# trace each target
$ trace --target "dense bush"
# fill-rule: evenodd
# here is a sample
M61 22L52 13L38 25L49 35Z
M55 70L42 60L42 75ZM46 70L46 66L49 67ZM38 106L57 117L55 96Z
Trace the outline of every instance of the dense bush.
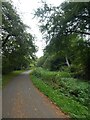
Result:
M77 79L71 77L70 73L66 72L53 72L46 70L45 70L41 68L36 68L33 72L33 73L36 77L41 79L47 84L53 87L53 89L54 89L59 92L59 91L63 93L65 95L69 97L71 97L75 100L86 106L90 105L89 104L89 98L90 100L89 91L90 86L89 82L84 81Z
M57 71L61 69L62 65L65 67L66 66L66 62L64 57L59 55L59 52L58 54L50 55L46 54L46 55L39 58L37 62L37 67L42 67L51 71Z

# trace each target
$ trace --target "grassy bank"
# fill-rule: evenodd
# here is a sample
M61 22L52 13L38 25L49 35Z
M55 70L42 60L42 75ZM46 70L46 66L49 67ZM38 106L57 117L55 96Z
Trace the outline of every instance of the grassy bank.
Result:
M2 87L5 87L13 78L17 76L25 70L20 70L18 71L14 71L8 74L4 75L2 75Z
M42 92L47 96L62 109L65 113L69 114L72 118L84 118L89 119L89 114L88 107L86 107L90 104L89 103L88 104L86 100L86 105L85 102L86 98L84 100L84 96L87 97L87 101L88 99L89 101L88 95L88 91L87 93L89 85L89 83L88 82L80 81L77 80L73 78L71 78L70 74L65 72L52 72L44 70L42 68L38 68L34 70L31 75L31 78L33 82L40 90ZM82 95L77 96L82 92L82 94L85 94L81 96ZM79 101L81 100L82 102ZM80 92L77 92L78 91Z

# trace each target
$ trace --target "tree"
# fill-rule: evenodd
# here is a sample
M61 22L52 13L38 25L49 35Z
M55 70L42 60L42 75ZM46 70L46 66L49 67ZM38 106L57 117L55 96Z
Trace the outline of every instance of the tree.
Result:
M2 55L3 61L2 63L3 73L5 73L15 70L20 69L27 68L32 61L33 60L35 59L35 54L36 50L34 42L34 38L29 32L28 34L26 30L27 26L25 25L24 25L16 11L13 6L12 3L8 2L2 2Z
M59 54L60 59L62 56L64 57L68 67L75 66L74 72L75 74L76 70L79 77L80 75L84 77L87 76L86 79L88 79L90 78L89 71L89 66L90 66L88 61L90 60L90 38L87 36L90 35L90 4L87 2L65 2L60 5L61 6L55 7L53 7L49 6L45 3L43 8L38 8L35 15L39 17L39 22L41 22L40 26L41 30L45 37L47 42L47 45L45 49L45 54L46 52L49 54ZM46 5L46 9L45 7Z

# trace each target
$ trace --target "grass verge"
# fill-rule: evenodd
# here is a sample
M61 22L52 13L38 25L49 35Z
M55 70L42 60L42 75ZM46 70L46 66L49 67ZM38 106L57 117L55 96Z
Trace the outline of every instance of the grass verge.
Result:
M89 117L90 117L89 115L88 108L84 106L78 102L74 100L73 99L66 96L61 92L59 92L56 90L55 90L50 86L45 83L42 79L38 78L34 75L33 74L32 72L30 75L32 81L37 88L47 96L55 103L56 103L57 106L64 111L66 114L71 115L69 116L75 120L79 118L79 119L88 120L90 119Z
M25 71L24 70L20 70L18 71L14 71L5 75L2 75L2 88L4 88L13 78L17 76L21 73Z
M77 79L71 77L70 73L62 71L55 72L53 71L49 71L42 68L35 68L33 72L33 75L37 77L38 78L42 79L46 84L52 87L59 92L65 94L63 95L67 96L71 98L71 97L76 101L81 103L79 104L81 104L87 107L90 106L90 93L89 95L90 89L89 90L90 86L90 82L88 81Z

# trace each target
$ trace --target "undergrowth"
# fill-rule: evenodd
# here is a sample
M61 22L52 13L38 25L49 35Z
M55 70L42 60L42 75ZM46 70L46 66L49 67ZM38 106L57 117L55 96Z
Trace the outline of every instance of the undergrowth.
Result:
M70 115L71 117L76 118L83 118L83 117L87 118L87 120L89 119L89 105L90 107L89 100L90 100L89 91L90 84L87 82L81 80L75 79L71 77L70 73L66 72L53 72L46 70L45 70L41 68L37 68L32 72L31 76L33 83L46 95L54 102L64 111Z

